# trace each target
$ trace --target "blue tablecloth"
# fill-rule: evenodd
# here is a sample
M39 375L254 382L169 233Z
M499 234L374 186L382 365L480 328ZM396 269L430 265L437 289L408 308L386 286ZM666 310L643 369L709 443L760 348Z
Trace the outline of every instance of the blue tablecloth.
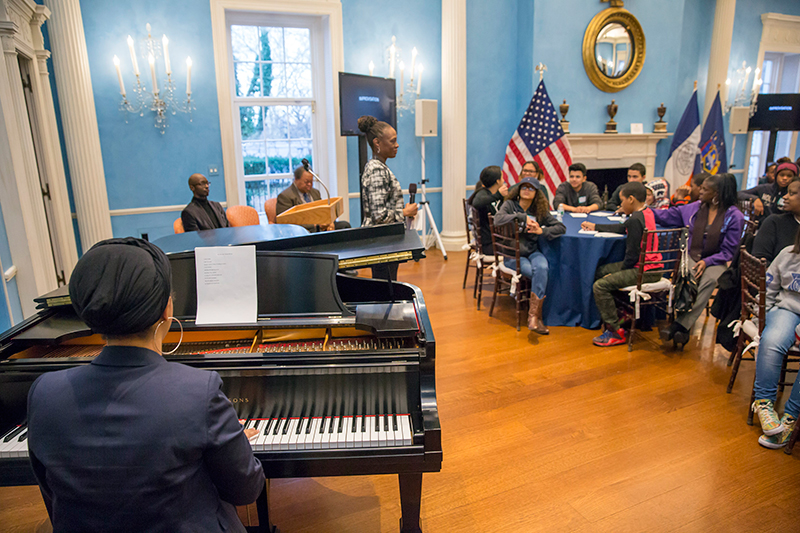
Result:
M564 213L563 220L567 230L565 234L551 241L540 240L540 247L549 262L549 278L542 318L547 326L580 326L591 329L600 327L600 314L594 302L592 289L596 270L599 265L623 260L625 249L625 236L603 238L579 233L582 221L606 224L610 223L607 218L590 214L585 218L575 218L569 213Z

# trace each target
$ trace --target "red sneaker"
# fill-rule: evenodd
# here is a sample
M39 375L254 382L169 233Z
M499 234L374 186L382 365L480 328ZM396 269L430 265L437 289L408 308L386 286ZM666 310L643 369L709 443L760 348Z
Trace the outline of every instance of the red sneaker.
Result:
M625 330L620 327L616 332L609 328L606 328L602 335L594 338L592 343L597 346L606 347L620 345L626 343Z

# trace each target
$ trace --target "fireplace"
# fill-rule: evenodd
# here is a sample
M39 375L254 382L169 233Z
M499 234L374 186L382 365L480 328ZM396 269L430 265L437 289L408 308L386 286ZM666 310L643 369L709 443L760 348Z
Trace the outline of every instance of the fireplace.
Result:
M591 168L587 170L587 179L596 185L601 196L602 197L607 189L607 199L610 199L615 189L619 186L627 182L627 173L628 167L621 167L619 168L605 168L593 169ZM600 209L604 209L603 205Z

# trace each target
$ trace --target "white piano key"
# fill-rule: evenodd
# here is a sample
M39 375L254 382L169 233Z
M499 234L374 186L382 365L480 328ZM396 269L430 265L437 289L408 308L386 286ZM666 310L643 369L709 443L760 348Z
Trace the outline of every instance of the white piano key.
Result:
M335 435L336 429L338 422L338 417L331 417L329 423L325 429L325 433L323 441L323 447L328 449L336 447L335 442Z
M387 439L386 445L390 447L395 446L395 442L394 423L395 418L394 415L387 415L388 425L388 429L386 433Z
M309 419L304 417L297 420L297 423L294 428L290 437L289 444L289 449L291 450L302 449L302 436L304 435L305 427ZM298 447L298 441L301 444ZM300 433L297 433L299 429Z
M403 415L398 417L398 424L401 430L402 438L402 446L410 446L412 443L412 432L410 420L410 415Z
M342 429L341 433L337 433L337 448L347 448L347 437L350 433L350 428L352 420L352 417L347 416L342 418Z
M274 428L270 435L271 436L270 447L271 450L280 450L280 442L283 435L282 431L284 427L288 422L288 419L284 418L279 419L275 429Z
M22 436L27 434L27 428L19 436L14 438L11 442L14 442L14 445L11 450L11 457L23 458L28 457L28 443L27 439L21 440Z
M353 448L354 446L355 432L353 431L356 427L357 421L357 416L348 417L348 421L347 434L345 440L345 448Z
M387 441L385 428L386 416L384 415L378 415L378 446L385 447Z
M320 418L314 434L313 443L313 449L322 449L322 442L324 435L324 428L326 424L326 418Z
M378 447L378 434L375 428L375 423L376 415L372 416L367 416L367 440L364 444L364 447Z
M297 424L298 420L297 418L292 418L287 421L287 427L284 433L282 430L280 441L280 450L289 450L289 441L293 434Z
M353 448L359 448L363 446L362 441L363 443L363 433L362 428L364 416L356 416L355 419L356 431L353 438Z
M322 419L316 417L311 420L311 432L307 434L304 440L304 449L314 449L314 441L318 434L319 430L319 425Z

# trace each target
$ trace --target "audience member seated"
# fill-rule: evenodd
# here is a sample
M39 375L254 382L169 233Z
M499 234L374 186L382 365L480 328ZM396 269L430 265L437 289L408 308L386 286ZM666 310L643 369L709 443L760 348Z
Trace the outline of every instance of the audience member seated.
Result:
M647 204L654 209L665 209L670 206L669 185L665 179L661 178L656 178L645 183L648 190L653 192L653 200L652 204Z
M141 239L125 238L98 242L78 260L69 282L69 294L75 312L95 334L102 335L106 344L92 361L68 369L40 374L28 393L29 453L31 465L52 523L52 531L97 532L195 532L245 531L233 506L251 504L265 488L264 470L248 442L258 431L244 430L232 405L221 389L222 381L217 373L166 361L162 355L162 344L173 320L170 261L159 248Z
M321 196L318 190L313 188L313 182L314 176L302 166L298 166L294 171L294 182L277 196L276 215L280 214L295 206L320 200ZM349 228L352 226L346 221L335 221L328 226L312 225L301 225L310 232L314 232Z
M769 265L784 247L791 246L794 241L793 237L800 227L800 180L794 180L790 184L784 197L784 213L771 215L761 223L755 236L752 253L756 258L764 258Z
M781 377L783 357L799 337L800 325L800 251L800 232L796 232L794 245L784 248L773 261L767 273L766 302L767 315L756 358L756 374L754 386L754 402L752 406L753 412L758 415L763 432L758 441L764 447L775 449L785 446L795 426L800 409L800 374L799 372L785 406L784 415L780 419L775 411L778 385Z
M620 192L621 211L629 216L623 224L597 224L587 221L582 223L582 229L627 234L625 256L624 261L602 265L598 268L593 289L596 304L601 315L605 330L601 335L593 339L594 345L607 347L626 343L626 333L621 324L612 293L622 288L637 284L642 238L645 230L654 231L656 227L653 211L645 204L646 188L641 182L631 181L623 186ZM653 236L648 241L648 251L656 250L656 253L646 254L647 261L660 260L661 256L657 252L658 242L657 237ZM644 272L643 283L654 283L660 279L660 275ZM657 263L645 266L646 270L658 269L663 267Z
M190 203L185 207L181 214L184 232L230 227L223 208L219 202L212 201L207 199L209 194L209 183L207 179L204 175L197 173L190 176L188 181L189 187L194 196Z
M635 163L630 166L627 172L627 183L634 182L644 183L646 172L646 167L640 163ZM605 205L604 209L609 211L616 212L620 210L621 201L620 196L622 189L626 184L622 184L617 187L612 194L611 197Z
M528 328L546 336L550 332L542 320L542 307L548 280L549 268L547 260L539 249L538 240L543 237L550 241L566 232L566 227L551 214L538 180L531 178L525 178L512 188L506 200L501 206L494 219L494 225L502 225L515 221L524 227L520 239L520 270L523 275L531 280L531 289ZM506 266L512 269L517 269L514 260L509 260Z
M539 188L543 193L548 204L550 207L550 193L546 185L543 181L544 172L538 162L530 160L524 163L521 169L519 177L521 179L527 178L529 177L538 180L540 184Z
M559 185L554 196L553 205L554 209L558 210L560 204L563 207L564 211L582 213L587 213L599 210L603 202L594 183L586 181L586 167L581 163L575 163L569 166L569 176L568 181Z
M674 194L671 199L671 206L676 206L685 205L689 203L696 202L699 198L700 188L703 182L711 174L704 172L693 176L692 176L686 184L676 189Z
M700 187L699 202L653 211L657 225L668 227L679 227L688 226L689 235L688 242L690 271L698 284L698 291L691 311L676 314L675 320L669 327L662 330L661 335L664 340L674 340L675 344L685 345L689 338L689 332L696 320L704 310L716 285L717 280L727 267L726 263L732 259L741 241L744 218L737 206L735 178L730 174L708 176Z
M788 162L779 163L776 170L776 177L774 183L760 185L739 193L739 199L753 199L753 205L754 213L760 220L772 214L782 213L784 210L783 203L783 199L787 192L788 185L798 177L798 166L789 160Z
M489 256L493 255L491 235L488 218L490 214L494 216L508 194L508 187L502 179L502 169L498 166L488 166L481 171L479 183L482 187L476 189L467 202L473 206L478 213L481 233L481 253Z
M774 183L775 179L775 174L777 167L777 163L771 162L767 164L764 176L760 177L758 184L761 185L766 184L770 184Z

